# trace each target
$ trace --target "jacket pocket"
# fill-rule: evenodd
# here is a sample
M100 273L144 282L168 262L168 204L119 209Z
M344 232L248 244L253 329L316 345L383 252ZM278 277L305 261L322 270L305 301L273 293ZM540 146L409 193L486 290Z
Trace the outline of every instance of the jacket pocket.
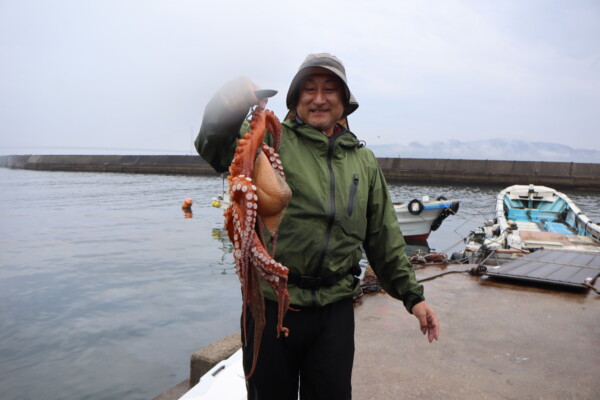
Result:
M357 191L358 188L359 178L358 174L354 173L353 176L350 189L348 206L347 209L347 215L350 216L352 215L354 208L354 204Z

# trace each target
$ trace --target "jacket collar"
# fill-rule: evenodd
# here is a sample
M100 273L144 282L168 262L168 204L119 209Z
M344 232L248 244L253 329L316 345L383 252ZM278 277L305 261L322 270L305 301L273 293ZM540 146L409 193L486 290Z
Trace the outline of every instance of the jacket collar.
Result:
M327 142L329 139L334 139L336 142L345 147L352 148L362 147L362 145L354 134L343 126L337 123L334 129L334 135L330 138L329 138L320 131L312 126L307 124L299 118L297 116L296 118L284 121L283 124L291 128L296 132L317 141Z

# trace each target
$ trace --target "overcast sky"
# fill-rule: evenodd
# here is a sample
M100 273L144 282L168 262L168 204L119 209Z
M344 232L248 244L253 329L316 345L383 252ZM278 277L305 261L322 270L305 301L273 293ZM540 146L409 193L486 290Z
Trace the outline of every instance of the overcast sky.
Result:
M600 150L600 1L592 0L419 1L415 0L254 1L148 0L0 0L0 154L60 153L135 154L188 154L201 122L203 109L212 94L227 80L246 74L262 87L280 90L268 106L282 118L285 114L285 97L289 82L308 52L329 52L344 60L351 89L361 106L350 118L350 128L369 145L471 141L495 138L564 144L579 149Z

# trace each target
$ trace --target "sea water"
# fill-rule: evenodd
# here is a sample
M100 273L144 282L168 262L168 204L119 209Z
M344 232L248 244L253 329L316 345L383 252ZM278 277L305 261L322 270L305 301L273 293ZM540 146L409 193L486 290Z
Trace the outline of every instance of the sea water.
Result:
M222 210L211 206L212 199L221 193L224 184L220 177L203 177L93 173L42 172L0 168L0 399L150 399L188 377L190 356L194 351L238 330L241 306L240 285L234 270L230 244L223 230ZM472 230L494 216L495 197L501 187L393 185L389 188L395 201L407 201L427 195L431 198L441 196L461 202L458 214L447 218L438 231L432 233L427 245L437 251L450 254L463 248L463 238ZM600 196L596 193L566 192L593 220L600 221ZM191 216L183 212L181 205L187 196L194 201Z

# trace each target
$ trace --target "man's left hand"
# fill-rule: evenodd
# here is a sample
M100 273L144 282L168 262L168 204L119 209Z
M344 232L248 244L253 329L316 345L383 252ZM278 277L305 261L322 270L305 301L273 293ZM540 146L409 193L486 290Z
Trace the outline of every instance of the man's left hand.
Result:
M432 308L424 301L418 303L412 308L412 312L419 321L421 330L424 335L427 334L430 343L439 338L440 326L436 315Z

